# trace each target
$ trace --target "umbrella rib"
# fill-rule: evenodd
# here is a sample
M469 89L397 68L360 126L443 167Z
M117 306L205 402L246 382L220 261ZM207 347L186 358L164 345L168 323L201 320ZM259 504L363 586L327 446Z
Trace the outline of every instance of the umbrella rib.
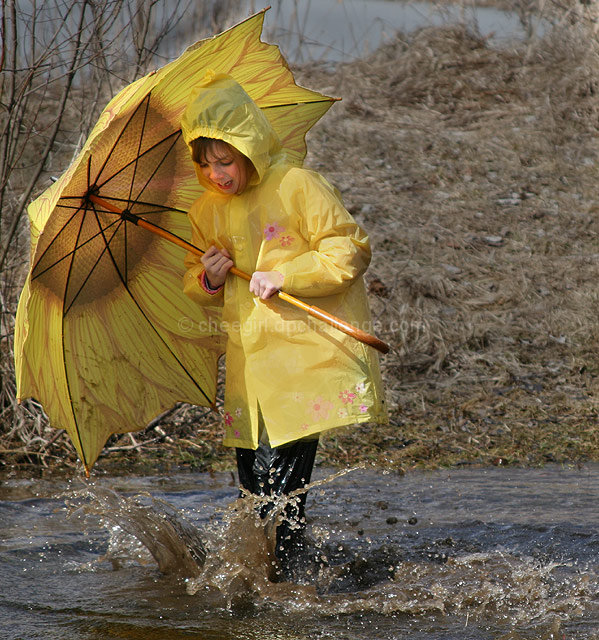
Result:
M110 243L115 236L121 225L118 225L108 242L104 233L105 229L101 227L97 212L95 206L92 206L100 229L97 235L101 234L105 242L105 246L92 268L63 315L65 317L90 277L105 252L107 252L112 261L123 287L148 324L173 358L209 403L212 404L212 400L177 356L150 320L130 291L126 280L117 265L113 254L110 248ZM125 220L119 220L119 222L124 224Z
M67 278L66 276L64 291L63 296L63 308L66 301L67 292L69 288L69 284L71 277L75 252L74 250L71 254L71 259L68 268ZM82 216L77 233L77 237L75 243L75 247L77 247L78 243L83 227L85 216ZM72 301L68 308L63 313L63 323L65 317L72 305ZM78 295L81 289L77 294Z
M69 376L65 365L64 372L65 381L68 389L69 404L71 408L73 420L75 424L75 428L78 440L84 466L87 470L87 461L83 445L79 423L73 405L73 396L71 392ZM62 314L61 322L62 326L61 336L62 360L66 366L66 353L64 337L65 337L65 321L68 310ZM69 281L71 276L75 251L71 252L71 259L68 270L63 297L63 308L66 300L66 294L68 290ZM82 230L85 216L82 216L77 234L77 238L75 244L76 249ZM71 219L72 220L81 208L80 206ZM90 166L88 160L88 172Z
M64 260L73 255L81 248L98 237L101 233L103 232L99 231L91 236L86 240L80 244L76 245L72 250L65 254L60 258L40 272L35 274L34 279L39 277L51 269L59 264ZM105 231L114 225L121 222L121 219L116 219L104 228Z
M176 143L181 135L180 129L177 133L173 141L172 140L169 148L163 156L159 163L157 164L152 173L148 178L146 182L139 191L138 196L142 194L156 174L157 172L165 161L170 152L174 149ZM134 200L134 202L138 203L137 196ZM163 142L167 140L169 138L164 138ZM131 186L131 191L132 191L133 182Z
M188 377L208 402L212 405L213 401L183 363L172 349L146 314L125 283L124 285L125 289L141 315L149 325L168 352L177 363L181 369Z
M153 210L143 211L136 211L136 215L144 214L145 215L169 212L170 211L178 213L187 214L186 210L152 203L136 199L134 203L137 207L141 206L146 207L151 207ZM109 197L101 196L108 201L111 201L128 204L127 200L120 198L108 196Z
M115 228L110 240L107 241L104 231L109 227L102 228L96 212L96 219L99 227L99 231L94 237L101 235L104 241L105 245L93 265L89 270L89 272L71 301L67 309L65 310L64 315L66 315L89 280L94 270L99 263L105 253L108 252L108 253L119 276L122 282L122 275L115 260L109 245L112 240L116 235L121 225L120 224ZM68 277L67 279L67 288L68 286ZM120 219L118 222L123 223Z
M153 331L176 362L209 403L212 404L213 400L209 397L202 387L190 373L187 368L177 356L141 307L138 302L129 289L127 281L123 279L122 275L117 267L117 273L118 273L124 288L130 298ZM112 254L109 250L109 252L112 259ZM94 205L94 211L96 210Z
M76 216L81 210L81 206L78 206L73 214L63 225L60 229L54 236L48 244L49 245L45 248L33 267L32 269L32 273L34 272L36 267L57 240L60 234ZM32 277L37 277L38 274Z
M338 100L334 98L327 98L325 99L320 99L310 100L299 102L284 103L278 104L260 106L260 110L263 111L270 109L275 109L285 107L299 106L311 104L332 103Z
M129 277L128 269L129 259L129 233L128 225L125 225L123 232L124 232L124 262L125 274L124 285L127 289L127 284Z
M108 177L102 182L95 185L99 190L110 181L130 167L138 162L142 158L154 150L166 141L175 136L180 136L180 130L178 130L161 139L137 156L134 159L120 167L116 172Z
M145 201L135 200L134 204L152 208L154 210L152 211L139 212L144 214L161 213L172 211L178 213L188 214L186 210ZM121 198L114 196L106 195L102 195L102 199L109 201L126 204L129 204L129 199ZM73 209L77 211L81 209L81 205L70 205L65 203L61 203L60 206L66 209ZM70 199L81 200L81 196L61 196L59 200L68 200ZM114 212L102 209L101 210L102 213L114 213Z
M106 155L104 160L96 175L96 178L100 176L106 167L107 164L113 153L120 142L125 131L135 116L142 107L143 103L149 100L149 93L140 103L135 109L122 128L115 140L110 151ZM114 177L117 173L110 177L101 184L104 184ZM88 180L88 187L92 186Z
M135 182L135 176L136 176L140 158L140 154L146 126L151 96L151 92L147 95L147 99L145 101L145 108L143 116L141 128L141 132L138 139L138 144L136 156L134 162L133 176L130 182L129 189L129 201L131 201L133 190L133 186Z

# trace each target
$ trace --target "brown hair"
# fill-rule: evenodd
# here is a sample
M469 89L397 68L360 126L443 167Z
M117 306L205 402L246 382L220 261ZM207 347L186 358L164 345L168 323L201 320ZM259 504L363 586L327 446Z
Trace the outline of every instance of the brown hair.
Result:
M255 171L254 166L250 159L239 151L233 146L223 140L217 138L203 137L199 137L192 140L190 143L192 159L195 163L200 164L206 161L206 157L209 153L217 158L223 157L223 150L225 149L233 155L242 158L246 164L247 174L249 178Z
M190 145L192 154L192 158L195 163L200 163L205 161L207 153L213 154L217 156L223 155L215 152L219 148L229 148L229 144L222 140L214 138L204 137L198 137L190 142Z

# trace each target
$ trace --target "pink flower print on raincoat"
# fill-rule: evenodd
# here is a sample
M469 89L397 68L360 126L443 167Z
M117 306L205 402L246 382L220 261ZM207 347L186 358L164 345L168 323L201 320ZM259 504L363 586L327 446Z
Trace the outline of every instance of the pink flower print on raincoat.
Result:
M233 422L233 416L227 410L224 415L224 421L227 426L231 426Z
M270 240L278 238L284 230L284 228L279 225L275 223L267 223L264 229L264 235L267 241L271 241Z
M280 244L282 247L286 247L291 245L292 244L294 240L293 236L287 235L285 235L280 238Z
M348 390L345 390L339 393L339 397L343 403L344 405L351 404L352 404L356 396L356 395Z
M320 397L318 397L309 404L309 410L311 414L314 421L323 420L327 419L331 411L334 407L333 403Z

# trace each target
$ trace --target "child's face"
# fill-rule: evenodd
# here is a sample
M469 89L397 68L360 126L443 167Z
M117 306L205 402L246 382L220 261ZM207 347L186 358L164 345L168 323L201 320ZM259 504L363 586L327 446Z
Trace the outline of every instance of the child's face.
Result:
M246 188L249 175L248 164L244 156L235 149L223 141L217 141L206 153L199 164L202 175L222 193L231 195L240 193Z

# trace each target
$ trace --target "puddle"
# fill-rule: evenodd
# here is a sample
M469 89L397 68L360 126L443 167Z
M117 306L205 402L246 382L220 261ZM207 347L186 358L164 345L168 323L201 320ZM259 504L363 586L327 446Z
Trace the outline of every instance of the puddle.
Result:
M78 481L69 483L5 482L0 488L0 637L15 639L176 638L325 638L387 640L395 637L492 640L596 638L599 625L599 583L597 553L599 546L599 465L567 470L556 466L543 469L478 469L397 475L358 469L336 478L320 468L315 476L324 482L308 495L309 532L325 561L305 566L295 581L271 581L262 533L252 520L250 510L239 506L230 474L108 479L104 478L87 487ZM191 555L172 572L173 559L204 548L206 556ZM160 563L155 550L169 547L178 553ZM90 492L75 512L75 491Z

